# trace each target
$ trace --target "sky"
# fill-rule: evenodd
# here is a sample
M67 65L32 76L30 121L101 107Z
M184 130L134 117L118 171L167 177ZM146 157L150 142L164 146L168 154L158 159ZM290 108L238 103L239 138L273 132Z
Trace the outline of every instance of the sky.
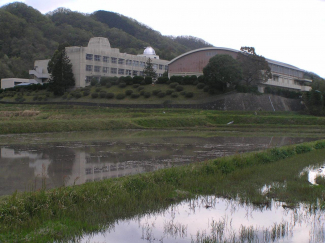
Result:
M175 36L186 35L194 36L202 39L217 47L225 47L239 50L241 46L250 46L255 47L256 53L270 59L290 64L302 69L313 72L325 78L325 0L167 0L161 1L143 0L139 1L127 0L104 1L100 0L46 0L23 0L24 3L38 10L43 14L61 7L84 13L91 13L98 10L112 11L132 18L148 26L164 35L171 35ZM0 0L0 6L14 1ZM150 43L153 47L155 43Z

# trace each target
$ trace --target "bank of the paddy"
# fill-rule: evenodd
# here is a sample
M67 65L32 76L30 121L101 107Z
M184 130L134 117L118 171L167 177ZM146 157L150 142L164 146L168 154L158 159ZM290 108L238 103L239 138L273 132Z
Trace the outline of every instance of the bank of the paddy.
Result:
M245 202L264 207L273 198L287 203L290 208L301 202L309 203L313 207L317 207L319 200L324 207L324 185L310 187L305 175L300 176L300 172L308 165L324 163L325 151L325 139L315 142L270 149L266 151L235 155L186 166L165 169L154 172L121 178L89 183L78 186L66 187L50 190L31 191L26 193L16 193L10 196L1 198L0 203L0 242L32 242L65 241L69 239L76 239L85 232L97 232L107 227L116 220L150 212L162 210L172 203L199 195L211 194L229 198L239 198ZM266 185L271 185L270 189L266 194L261 194L261 188Z
M132 109L116 108L94 107L49 105L0 105L0 134L21 133L67 132L74 131L90 131L124 129L208 129L224 131L230 130L241 131L263 130L272 132L276 131L285 132L304 130L314 133L323 133L325 126L325 117L317 117L291 112L256 112L204 110L188 109Z

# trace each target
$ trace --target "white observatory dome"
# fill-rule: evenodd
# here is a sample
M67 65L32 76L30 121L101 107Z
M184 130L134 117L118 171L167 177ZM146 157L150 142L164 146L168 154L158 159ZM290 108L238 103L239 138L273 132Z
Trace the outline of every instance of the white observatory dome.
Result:
M143 53L145 55L156 55L155 50L150 46L146 48Z

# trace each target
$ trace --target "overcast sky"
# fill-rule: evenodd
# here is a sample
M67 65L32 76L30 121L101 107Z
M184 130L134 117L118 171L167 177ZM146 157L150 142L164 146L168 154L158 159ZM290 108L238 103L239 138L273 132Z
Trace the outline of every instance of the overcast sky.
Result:
M105 10L115 12L135 19L140 22L149 26L165 35L189 35L201 38L217 47L226 47L239 50L241 46L253 46L258 54L268 58L293 65L305 70L314 72L325 78L325 0L166 0L162 1L142 0L137 1L131 0L118 0L112 1L90 0L25 0L24 3L44 13L54 10L60 6L84 13L91 13L97 10ZM0 6L14 1L0 0ZM155 43L149 43L154 47Z

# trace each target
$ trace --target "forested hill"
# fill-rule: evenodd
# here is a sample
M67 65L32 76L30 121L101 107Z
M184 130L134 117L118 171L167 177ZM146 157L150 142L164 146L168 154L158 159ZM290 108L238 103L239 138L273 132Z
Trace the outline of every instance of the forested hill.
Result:
M97 11L89 15L60 8L54 11L44 15L37 10L23 3L16 2L4 6L0 8L0 78L18 77L25 78L29 77L28 72L33 66L34 60L50 58L60 43L67 43L72 46L86 46L91 37L99 36L108 38L113 48L119 48L121 52L133 54L138 54L142 53L145 47L151 45L162 59L170 60L183 53L195 49L210 46L212 45L199 38L188 36L181 36L177 37L165 36L145 25L140 23L135 20L116 13L105 11Z

